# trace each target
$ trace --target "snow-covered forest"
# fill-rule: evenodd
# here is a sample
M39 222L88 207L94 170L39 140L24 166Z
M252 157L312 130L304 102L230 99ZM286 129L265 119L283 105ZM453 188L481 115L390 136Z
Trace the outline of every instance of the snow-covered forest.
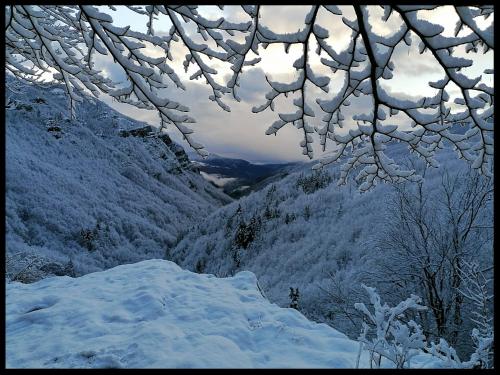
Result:
M494 94L493 89L493 6L305 6L301 7L243 6L14 6L6 6L5 146L6 230L6 368L494 368L493 163ZM266 135L276 135L274 144L265 144L242 128L264 120ZM260 159L246 160L245 148L260 147ZM284 152L298 140L299 160ZM232 126L246 138L241 144L231 136ZM282 153L282 159L266 158L266 152ZM233 124L224 115L233 111L238 115ZM212 145L221 155L208 156Z

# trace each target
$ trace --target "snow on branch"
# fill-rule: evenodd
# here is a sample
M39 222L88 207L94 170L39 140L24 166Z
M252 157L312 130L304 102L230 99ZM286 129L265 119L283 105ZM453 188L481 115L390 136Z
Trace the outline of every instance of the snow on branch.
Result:
M186 72L192 67L191 80L201 79L212 89L209 98L225 111L230 111L227 95L240 102L238 91L244 66L264 66L259 53L270 44L282 45L288 55L291 46L300 53L291 66L295 75L291 83L265 76L270 90L252 112L274 111L278 99L289 102L291 109L280 112L265 134L277 134L284 125L292 124L302 133L302 153L313 159L314 132L318 135L323 152L331 145L328 156L321 159L316 168L338 161L344 164L339 183L343 183L354 173L363 192L379 182L417 181L421 178L415 170L407 169L388 156L388 144L400 143L431 166L438 166L434 155L448 144L474 168L486 175L492 175L493 144L494 93L488 77L494 70L486 69L481 75L471 76L479 58L493 48L493 6L450 6L447 11L454 13L455 25L451 32L429 15L440 10L441 6L311 6L304 14L302 27L293 32L279 33L260 19L264 6L242 5L236 23L223 16L227 10L220 6L220 17L210 18L196 5L163 5L127 6L129 10L145 19L146 32L139 32L116 24L111 16L116 7L110 6L111 12L92 6L9 5L5 7L6 31L6 70L25 81L41 83L48 74L63 82L69 95L71 109L86 91L96 96L105 93L124 103L157 111L163 127L170 124L182 133L187 142L201 154L207 154L202 146L191 138L192 130L186 125L196 121L188 115L189 108L166 95L164 89L170 84L185 90L183 81L176 72L172 50L175 42L187 51L183 63ZM428 82L429 93L403 97L386 86L398 69L397 49L413 48L433 60L436 68L442 72L442 78ZM127 80L124 84L114 82L93 66L96 55L107 55L124 71ZM167 24L168 32L156 32L160 15ZM348 43L336 45L340 35L335 27L342 27ZM162 51L162 56L151 55L150 46ZM221 83L216 77L223 77L225 82Z

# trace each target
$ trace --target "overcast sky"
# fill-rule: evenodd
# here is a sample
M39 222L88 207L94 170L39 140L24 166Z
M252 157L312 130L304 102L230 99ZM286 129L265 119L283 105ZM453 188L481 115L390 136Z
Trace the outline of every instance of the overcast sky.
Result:
M284 53L283 45L270 45L266 50L258 49L263 60L254 67L244 68L239 91L242 101L238 103L229 96L223 100L231 107L231 112L225 112L207 97L212 93L208 86L199 81L185 81L187 90L167 89L166 95L190 107L192 116L198 121L193 126L195 139L203 144L209 152L225 156L242 158L255 162L279 162L308 160L298 143L302 140L301 132L289 124L282 128L277 136L266 136L265 131L277 119L277 112L266 111L256 114L252 113L251 107L264 103L264 96L270 89L265 79L264 71L274 79L278 78L288 80L293 76L295 70L292 65L299 53L299 46L290 49L289 54ZM419 55L415 47L408 47L402 43L397 47L393 58L396 68L387 88L403 96L418 97L425 95L432 95L432 90L427 87L427 81L441 79L445 75L429 53ZM303 20L310 6L264 6L262 12L262 18L258 21L276 32L293 32L303 27ZM122 7L114 11L101 7L111 14L116 25L130 25L133 30L145 31L147 19ZM153 125L159 125L158 115L154 111L140 110L130 106L114 102L103 94L101 99L123 113L139 120L145 121ZM328 17L328 12L320 12L318 23L329 30L331 35L336 36L334 42L340 46L348 43L349 29L341 22L333 22ZM203 7L203 13L215 19L221 16L227 17L230 21L248 20L239 6L226 6L223 12L218 7ZM445 33L452 33L455 20L453 10L445 8L431 14L433 22L438 22L447 28ZM124 79L123 72L107 58L99 56L96 63L114 80L119 81ZM174 43L172 49L175 61L176 73L185 78L194 72L194 68L189 69L188 74L183 73L182 63L187 50L178 43ZM467 73L479 75L486 68L493 68L493 53L488 53L477 59L474 67L469 69ZM154 25L156 33L166 32L171 25L161 15ZM227 68L211 60L209 64L219 71L220 83L227 74ZM379 33L390 32L391 23L385 24L380 22L373 25ZM319 124L324 114L313 101L317 114L310 124ZM188 148L175 129L170 129L169 134L184 147ZM315 137L315 158L321 157L319 146L319 139ZM363 104L362 100L351 107L351 111L361 110ZM335 79L331 79L330 90L335 90ZM346 8L344 16L349 17L352 12ZM281 103L283 108L287 108L288 103ZM318 63L318 69L324 68Z

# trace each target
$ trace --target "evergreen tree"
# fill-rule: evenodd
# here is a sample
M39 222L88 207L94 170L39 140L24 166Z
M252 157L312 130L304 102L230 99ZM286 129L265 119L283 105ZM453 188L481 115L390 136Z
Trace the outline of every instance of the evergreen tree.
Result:
M290 304L290 308L295 308L293 309L299 310L299 289L297 288L290 287L290 291L289 296L291 301Z

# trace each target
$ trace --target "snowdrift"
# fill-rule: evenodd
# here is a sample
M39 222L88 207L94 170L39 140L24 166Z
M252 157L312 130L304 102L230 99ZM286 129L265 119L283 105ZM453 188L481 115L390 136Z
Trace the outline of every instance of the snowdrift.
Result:
M359 344L329 326L308 321L300 312L272 304L260 294L255 274L245 271L228 278L217 278L212 275L193 273L182 269L173 262L162 260L148 260L137 263L125 265L75 278L66 276L47 278L32 284L9 282L6 287L6 364L8 368L144 368L303 368L307 367L346 368L355 366ZM423 353L412 360L412 367L439 367L439 362ZM361 366L368 366L368 354L362 353Z

